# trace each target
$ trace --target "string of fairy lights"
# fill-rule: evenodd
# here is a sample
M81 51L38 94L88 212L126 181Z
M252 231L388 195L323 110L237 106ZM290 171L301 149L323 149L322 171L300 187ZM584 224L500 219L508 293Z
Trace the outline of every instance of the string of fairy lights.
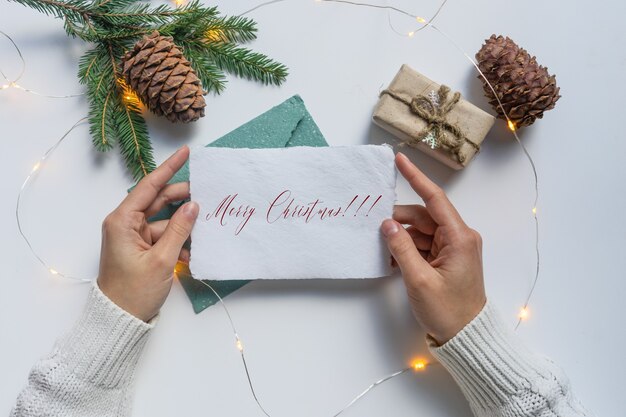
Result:
M534 199L531 211L534 220L536 265L535 272L531 287L518 314L515 329L519 327L520 323L529 317L529 305L540 276L539 223L537 208L539 197L538 176L536 167L532 157L518 135L516 125L509 117L493 87L472 57L463 50L449 35L433 23L449 0L443 0L433 15L427 19L394 6L345 0L313 0L317 3L336 3L340 5L384 10L388 12L388 23L392 31L400 36L412 38L420 31L429 28L439 33L447 40L470 62L493 92L504 115L508 127L516 141L520 146L532 169L534 188ZM40 255L24 232L20 215L22 198L35 176L39 174L47 161L71 133L87 121L86 117L76 122L54 145L49 148L35 164L23 183L18 193L15 213L18 231L34 257L52 275L83 283L92 282L93 280L64 273L54 268ZM227 304L207 281L198 280L214 293L225 313L234 336L235 345L239 353L251 393L260 411L267 417L272 417L263 406L256 392L246 358L243 342L238 332ZM0 34L10 42L16 52L21 64L21 69L16 77L10 79L0 67L0 74L6 83L0 85L0 92L11 88L46 98L69 98L81 96L84 94L75 94L59 96L43 94L18 84L26 71L26 62L19 47L9 35L0 30ZM342 414L378 386L409 371L424 372L431 364L424 359L416 359L408 366L393 372L375 381L346 404L347 405L332 416L336 417ZM403 32L395 28L391 19L393 13L409 18L419 24L413 31ZM291 0L270 0L257 5L239 14L244 16L269 5L287 2ZM136 96L129 88L125 88L124 100L127 104L136 100ZM187 0L172 0L177 7L187 4ZM181 267L177 266L175 272Z
M28 93L47 98L60 99L84 96L84 94L58 95L51 95L42 93L32 89L27 88L18 83L22 78L26 71L26 62L20 49L9 35L0 30L0 34L10 42L14 48L18 56L20 63L20 70L17 76L13 78L8 77L4 71L0 68L0 74L4 80L4 84L0 84L0 91L10 89L20 90Z

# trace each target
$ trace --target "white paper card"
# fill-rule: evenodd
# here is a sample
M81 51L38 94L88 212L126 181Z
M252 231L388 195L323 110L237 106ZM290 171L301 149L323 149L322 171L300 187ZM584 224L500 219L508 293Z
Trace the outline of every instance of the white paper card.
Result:
M381 221L392 216L395 199L396 175L393 150L387 144L339 147L293 147L269 149L236 149L212 147L193 149L190 158L190 178L191 198L200 205L200 214L193 230L190 269L195 279L229 280L329 278L369 278L385 276L391 273L389 253L380 231Z

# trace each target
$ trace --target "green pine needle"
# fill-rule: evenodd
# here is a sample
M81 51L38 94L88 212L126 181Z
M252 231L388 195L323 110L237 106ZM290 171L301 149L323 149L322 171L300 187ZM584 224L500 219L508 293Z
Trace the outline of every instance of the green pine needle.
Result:
M139 180L154 170L156 166L154 161L152 145L149 139L147 126L138 106L132 103L128 103L123 101L120 94L116 94L112 111L112 117L115 124L116 135L118 139L120 150L128 168L135 179Z
M87 95L89 103L89 113L90 131L94 147L100 151L108 151L113 147L115 136L114 122L112 118L112 110L116 86L113 63L110 58L109 51L105 45L99 45L86 53L79 61L79 81L87 86Z
M203 52L190 48L185 50L185 55L190 62L201 82L204 89L207 93L211 93L220 94L225 89L226 83L226 78L224 74Z
M42 13L58 18L66 18L73 21L77 21L84 18L83 12L89 8L89 3L85 1L75 0L55 1L57 0L12 0L14 1L34 9Z
M206 31L210 33L214 33L217 38L223 42L234 42L245 43L256 39L256 34L257 30L256 26L256 22L248 18L240 16L232 16L228 17L220 17L214 20L207 26Z
M103 103L102 105L94 100L90 103L89 110L90 131L92 138L92 142L94 146L98 151L105 152L113 148L114 142L116 139L115 122L113 118L114 96L114 87L105 90L102 99Z
M232 43L215 42L208 42L206 48L206 52L219 68L237 76L260 82L266 85L270 84L279 85L285 81L288 71L284 65L272 60L264 55L236 45Z

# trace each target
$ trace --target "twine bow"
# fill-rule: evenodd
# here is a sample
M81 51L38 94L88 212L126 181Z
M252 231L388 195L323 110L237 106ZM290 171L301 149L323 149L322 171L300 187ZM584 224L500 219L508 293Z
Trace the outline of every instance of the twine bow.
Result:
M418 143L423 142L429 143L433 149L437 147L441 147L456 158L460 163L464 163L467 157L461 150L462 145L466 142L475 148L476 152L480 151L480 146L469 139L466 136L458 125L450 123L447 119L448 114L460 100L460 92L455 92L449 100L450 88L442 84L436 94L432 97L421 95L414 97L409 101L390 90L384 90L381 95L386 94L407 105L411 111L426 122L427 126L416 136L404 142L410 146L415 147Z

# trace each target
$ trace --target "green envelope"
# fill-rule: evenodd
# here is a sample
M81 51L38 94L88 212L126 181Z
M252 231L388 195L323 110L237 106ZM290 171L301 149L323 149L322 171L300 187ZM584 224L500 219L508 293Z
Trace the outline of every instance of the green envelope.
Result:
M206 146L211 147L252 148L277 148L297 146L328 146L327 142L306 108L300 96L295 95L279 105L271 109ZM195 313L199 313L215 303L219 300L212 291L192 277L188 268L185 267L177 273L179 280L191 302ZM244 280L236 281L207 281L221 297L225 297L251 281ZM150 220L168 219L183 202L169 206ZM187 163L174 177L169 183L184 182L189 180L189 168Z

